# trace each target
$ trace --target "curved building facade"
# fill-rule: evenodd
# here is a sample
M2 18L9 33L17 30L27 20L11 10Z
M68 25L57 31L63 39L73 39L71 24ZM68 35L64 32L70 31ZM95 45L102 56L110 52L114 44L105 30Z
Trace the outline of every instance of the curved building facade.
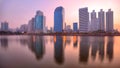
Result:
M57 7L54 12L54 32L62 32L63 31L63 27L64 17L64 8L60 6L61 7Z
M43 32L43 29L44 25L43 27L44 23L44 17L43 12L39 10L39 11L36 12L35 21L34 28L35 26L35 31L36 33Z

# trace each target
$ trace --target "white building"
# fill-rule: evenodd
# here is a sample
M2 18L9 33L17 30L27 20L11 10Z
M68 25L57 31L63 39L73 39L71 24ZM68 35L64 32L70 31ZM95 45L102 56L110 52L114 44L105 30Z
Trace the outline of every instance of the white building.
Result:
M102 8L99 13L98 11L98 13L99 25L99 30L105 31L105 25L104 12Z
M112 12L110 8L107 13L106 11L106 32L112 32L114 28L113 25L113 10Z
M97 31L98 31L99 24L99 20L96 16L96 13L94 9L92 13L91 11L91 17L90 28L89 32L90 30L90 32Z
M88 27L89 19L89 15L88 8L86 7L84 8L80 8L79 11L79 28L80 32L88 32Z
M33 19L29 20L28 25L28 31L26 32L30 33L34 33L34 28L35 18L31 18Z

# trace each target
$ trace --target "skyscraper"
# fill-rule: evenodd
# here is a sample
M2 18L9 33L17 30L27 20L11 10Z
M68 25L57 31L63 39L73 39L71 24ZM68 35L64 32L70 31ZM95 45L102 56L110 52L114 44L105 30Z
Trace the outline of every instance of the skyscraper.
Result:
M107 13L106 11L106 31L108 32L112 32L113 30L113 10L112 12L110 8Z
M74 22L73 25L73 31L76 32L78 31L78 26L77 22Z
M8 22L2 22L1 25L1 30L4 31L8 31L9 30L9 26Z
M88 32L88 27L89 19L89 15L88 8L86 7L84 8L80 8L79 11L79 28L80 32Z
M43 32L44 24L44 16L42 11L38 10L36 13L35 20L34 28L36 33Z
M102 8L99 13L98 11L98 13L99 25L99 30L105 31L105 25L104 12Z
M97 16L96 18L96 13L94 9L92 13L91 11L91 20L90 27L90 31L97 31L98 29L99 22Z
M63 24L64 20L64 8L60 6L61 7L57 7L54 12L54 32L62 32L63 30L63 26L64 22Z

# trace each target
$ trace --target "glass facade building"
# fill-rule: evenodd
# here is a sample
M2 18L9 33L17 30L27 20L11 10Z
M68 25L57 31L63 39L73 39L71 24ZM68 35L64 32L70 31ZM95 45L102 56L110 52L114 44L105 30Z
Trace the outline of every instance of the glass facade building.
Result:
M78 28L78 25L76 21L74 24L73 22L73 31L76 32L77 32Z
M63 31L63 27L64 17L64 8L60 6L61 7L57 7L54 12L54 32L62 32Z
M42 32L43 30L44 25L43 27L44 24L44 19L43 12L39 11L37 11L36 14L35 18L35 22L34 26L35 32Z

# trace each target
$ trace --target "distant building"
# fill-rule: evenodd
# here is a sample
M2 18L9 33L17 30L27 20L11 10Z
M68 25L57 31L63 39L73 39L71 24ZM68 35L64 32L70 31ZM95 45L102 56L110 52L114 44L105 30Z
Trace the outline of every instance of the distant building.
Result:
M113 10L112 12L110 8L107 13L106 11L106 32L113 32L113 27L114 29L113 24Z
M50 27L50 32L53 32L54 31L52 27Z
M45 21L44 16L42 11L38 10L36 13L34 26L35 32L36 33L38 33L43 32L44 24Z
M28 25L26 24L24 24L20 26L20 32L24 33L28 31Z
M63 30L64 18L64 8L60 6L61 7L57 7L54 12L54 32L62 32Z
M44 15L43 22L43 32L46 33L47 32L46 25L46 17Z
M72 32L71 26L69 25L67 25L66 28L66 32Z
M78 24L79 23L75 22L73 24L73 31L76 32L78 31Z
M8 22L2 22L1 25L1 31L9 31L9 26Z
M90 28L89 32L90 30L90 32L97 31L98 31L99 24L99 20L96 16L96 13L94 9L92 13L91 11L91 17Z
M32 18L28 23L28 33L34 33L34 30L35 18Z
M86 8L80 8L79 11L79 28L80 32L88 32L88 28L89 18L89 14L87 6Z
M98 13L99 25L99 30L105 31L105 25L104 12L102 8L99 13L98 11Z

